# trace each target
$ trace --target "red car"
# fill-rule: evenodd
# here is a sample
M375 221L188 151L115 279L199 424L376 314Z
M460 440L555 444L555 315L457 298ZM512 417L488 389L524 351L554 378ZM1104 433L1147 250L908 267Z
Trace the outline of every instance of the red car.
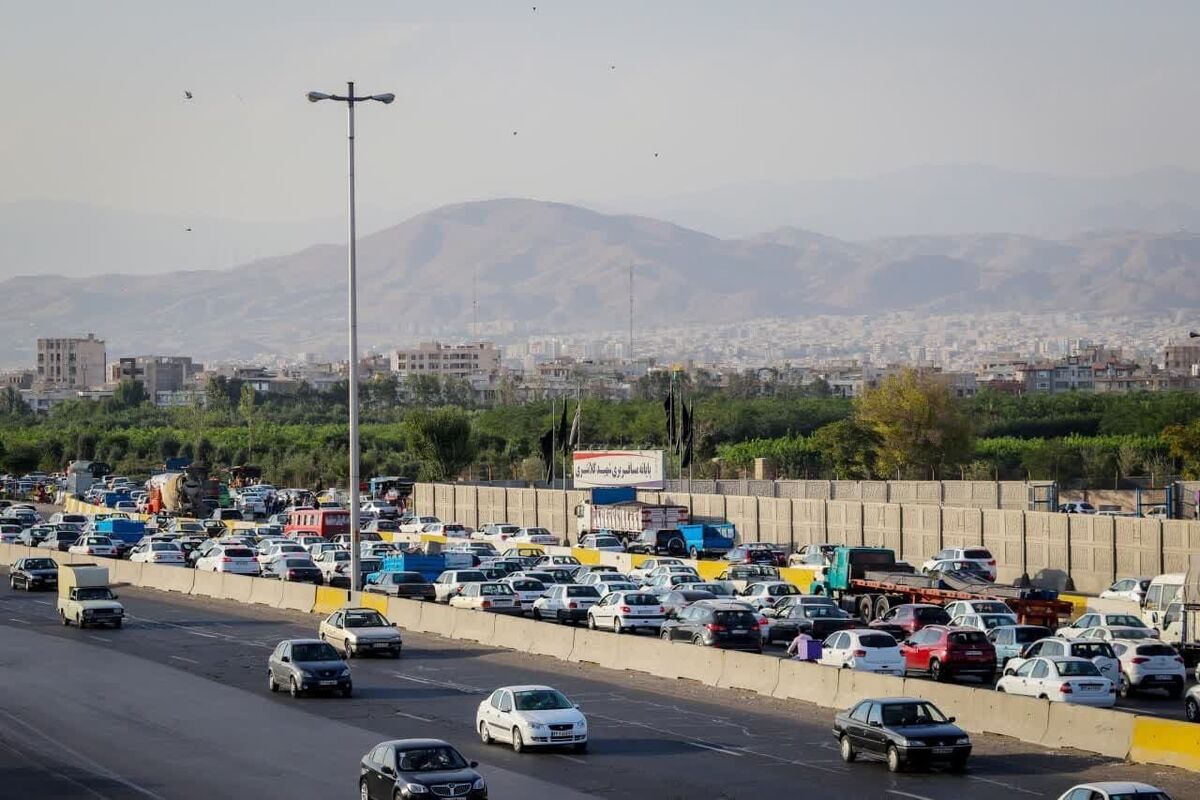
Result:
M904 641L927 625L948 625L951 619L949 615L942 607L931 604L902 604L892 608L881 617L871 622L870 627L891 633L898 641Z
M946 681L956 676L969 675L988 680L996 673L996 651L983 631L972 628L929 625L914 634L900 646L908 671L927 672L934 681Z

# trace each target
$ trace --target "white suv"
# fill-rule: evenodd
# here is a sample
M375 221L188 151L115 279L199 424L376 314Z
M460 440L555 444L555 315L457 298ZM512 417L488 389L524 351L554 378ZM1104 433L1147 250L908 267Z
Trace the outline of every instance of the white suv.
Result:
M248 575L259 575L260 571L259 563L252 548L241 545L219 545L212 548L196 562L196 568L203 571L220 572Z
M976 565L989 576L992 581L997 580L997 562L993 555L988 549L981 547L968 547L966 548L950 548L942 550L935 554L922 565L922 571L928 573L935 570L938 562L949 561L966 561Z
M435 590L435 602L448 603L450 598L462 592L465 585L471 583L483 583L488 581L487 576L480 570L451 570L442 573L433 583Z

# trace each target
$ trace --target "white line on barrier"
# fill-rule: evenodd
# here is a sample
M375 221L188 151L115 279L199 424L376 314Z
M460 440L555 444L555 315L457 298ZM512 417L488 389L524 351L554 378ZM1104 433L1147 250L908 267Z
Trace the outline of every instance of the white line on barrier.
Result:
M25 625L31 624L29 621L17 618L9 618L9 621L18 622L16 623L27 624Z

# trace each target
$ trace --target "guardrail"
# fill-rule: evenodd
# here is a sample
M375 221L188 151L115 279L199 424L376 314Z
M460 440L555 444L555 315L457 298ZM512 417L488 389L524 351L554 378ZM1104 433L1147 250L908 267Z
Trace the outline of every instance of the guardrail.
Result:
M0 544L0 563L7 565L22 557L50 555L60 563L99 563L135 586L321 614L349 605L365 604L383 611L392 622L405 629L613 669L634 671L666 678L692 680L709 686L739 689L781 699L792 699L840 709L869 696L915 696L930 700L957 719L967 731L999 734L1051 748L1069 747L1114 758L1200 771L1200 725L1019 697L974 688L846 670L795 661L758 657L634 635L620 635L426 603L360 594L356 592L237 575L194 572L183 567L142 566L140 570L122 569L128 562Z

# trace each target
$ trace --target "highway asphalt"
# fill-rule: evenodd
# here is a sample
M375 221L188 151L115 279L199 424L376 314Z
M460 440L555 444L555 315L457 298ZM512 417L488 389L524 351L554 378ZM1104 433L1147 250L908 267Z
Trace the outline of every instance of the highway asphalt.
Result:
M358 759L373 743L386 738L430 736L448 739L481 764L494 798L762 798L788 796L927 800L1053 798L1078 781L1098 779L1146 780L1174 792L1177 799L1196 796L1194 775L1174 770L1128 765L1068 751L1051 751L999 737L975 736L976 751L967 774L889 774L880 762L841 763L828 728L833 714L828 709L487 648L407 632L403 659L354 660L355 698L292 698L266 690L265 660L281 638L315 635L317 616L124 587L117 589L130 615L123 630L63 628L56 619L52 595L11 592L4 582L0 594L0 796L7 798L354 797ZM514 754L507 747L482 745L473 730L475 706L497 685L551 682L581 704L592 725L590 752Z

